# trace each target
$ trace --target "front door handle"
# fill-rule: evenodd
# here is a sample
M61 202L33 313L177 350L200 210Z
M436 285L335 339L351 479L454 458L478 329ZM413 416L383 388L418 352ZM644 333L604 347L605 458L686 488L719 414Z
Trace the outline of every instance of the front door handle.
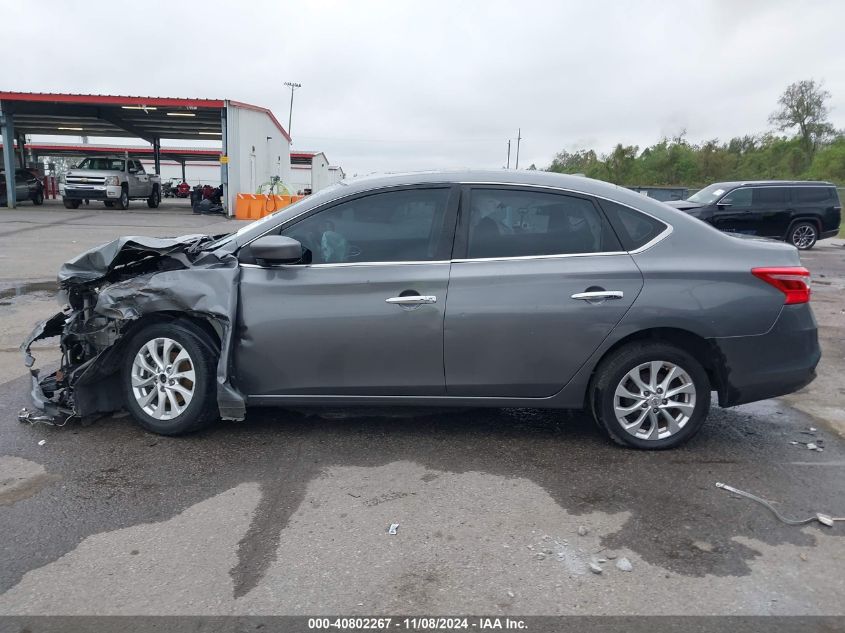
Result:
M571 295L571 299L590 301L595 301L613 299L622 299L624 295L623 291L590 291L586 292L582 292Z
M437 296L415 295L411 295L405 296L392 297L385 300L388 304L407 305L435 304L437 300Z

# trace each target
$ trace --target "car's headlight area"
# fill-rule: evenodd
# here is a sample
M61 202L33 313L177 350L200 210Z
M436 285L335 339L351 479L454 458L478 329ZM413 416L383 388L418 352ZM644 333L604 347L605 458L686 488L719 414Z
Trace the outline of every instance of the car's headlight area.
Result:
M120 180L118 176L107 176L105 179L105 185L110 186L116 186L120 185Z

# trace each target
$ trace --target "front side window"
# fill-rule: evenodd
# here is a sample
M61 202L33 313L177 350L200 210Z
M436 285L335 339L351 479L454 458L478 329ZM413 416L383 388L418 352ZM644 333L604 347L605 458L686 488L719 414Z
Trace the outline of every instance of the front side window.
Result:
M748 188L742 188L732 191L718 202L721 204L730 205L730 207L736 209L747 208L752 206L752 190Z
M444 222L449 195L449 188L405 190L379 193L344 202L310 216L281 231L281 235L298 240L307 251L305 260L313 264L338 263L363 263L409 261L429 261L437 259L438 247L444 232Z
M596 253L622 250L619 243L603 216L590 200L572 196L542 192L492 189L476 189L471 192L467 258L492 258Z
M788 203L790 199L789 193L789 189L784 187L761 187L753 189L753 202L755 205L782 204Z

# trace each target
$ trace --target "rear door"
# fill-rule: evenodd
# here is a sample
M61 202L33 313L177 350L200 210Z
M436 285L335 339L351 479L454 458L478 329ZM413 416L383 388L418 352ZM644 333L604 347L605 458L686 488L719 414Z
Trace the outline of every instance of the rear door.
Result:
M752 188L752 205L754 214L759 217L758 231L757 235L780 238L784 237L790 224L790 220L794 213L794 202L792 197L794 189L789 187L766 186Z
M625 252L596 202L588 197L566 194L544 189L510 186L472 186L464 189L446 307L444 339L447 396L546 397L560 390L609 334L635 300L643 285L642 275L629 254Z

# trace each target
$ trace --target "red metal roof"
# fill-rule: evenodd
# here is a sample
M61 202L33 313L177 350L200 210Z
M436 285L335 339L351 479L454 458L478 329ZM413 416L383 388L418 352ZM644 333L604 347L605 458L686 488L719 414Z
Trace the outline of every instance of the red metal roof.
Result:
M14 92L0 91L0 100L40 102L75 103L80 104L113 105L159 106L221 108L225 105L225 101L220 99L203 99L172 97L153 97L91 94L56 93Z
M91 110L97 107L116 107L122 118L135 127L139 129L152 119L160 119L159 123L167 122L168 127L189 127L201 123L201 118L190 120L172 118L168 119L163 113L157 118L153 112L146 112L143 120L128 120L131 115L126 112L120 112L119 107L137 109L146 106L152 108L183 108L196 111L198 117L218 116L210 111L223 108L228 104L233 106L266 114L287 141L291 142L291 137L274 115L270 109L235 100L116 95L0 91L0 101L16 102L21 105L14 106L13 111L21 121L20 126L26 130L28 124L37 127L32 133L56 133L55 130L46 131L42 128L46 107L50 115L65 115L66 120L73 121L75 116L82 116L78 113L71 114L71 109L85 108ZM102 136L120 136L133 135L117 132L119 126L100 121L93 131L96 136L98 130ZM192 132L184 132L176 136L169 136L158 130L142 130L163 138L189 137ZM55 107L62 112L55 113L51 110L49 104L62 104ZM220 129L219 116L213 123L215 131Z

